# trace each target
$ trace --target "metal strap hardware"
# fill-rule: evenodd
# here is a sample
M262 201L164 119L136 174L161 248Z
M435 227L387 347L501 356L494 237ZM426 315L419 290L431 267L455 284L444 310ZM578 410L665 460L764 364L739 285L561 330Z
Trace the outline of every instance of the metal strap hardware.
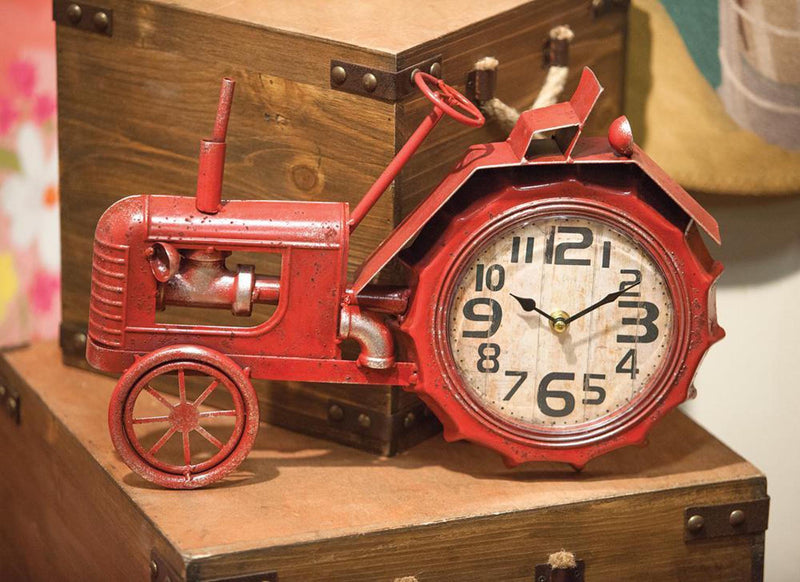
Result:
M70 0L53 0L53 19L57 24L112 37L113 27L113 11L108 9Z
M412 430L430 426L438 425L438 420L430 413L425 405L421 403L388 416L379 414L372 410L336 400L328 400L328 422L330 427L352 433L361 434L366 437L376 439L382 442L394 441L393 435L401 435Z
M418 70L441 78L441 54L426 60L396 72L387 71L338 60L332 60L330 64L330 85L333 89L384 101L393 102L398 101L411 94L417 89L413 81L413 74Z
M690 507L684 511L684 541L691 541L737 535L763 533L768 527L769 506L770 500L768 496L760 499L717 505Z
M497 81L497 69L487 69L483 70L471 70L468 76L466 87L466 96L472 101L478 103L483 103L493 98L494 99Z
M18 393L10 388L1 376L0 378L0 408L2 408L15 423L20 424L20 397Z
M535 567L534 578L534 582L584 582L585 562L582 560L575 560L575 567L565 568L555 568L550 564L540 564Z

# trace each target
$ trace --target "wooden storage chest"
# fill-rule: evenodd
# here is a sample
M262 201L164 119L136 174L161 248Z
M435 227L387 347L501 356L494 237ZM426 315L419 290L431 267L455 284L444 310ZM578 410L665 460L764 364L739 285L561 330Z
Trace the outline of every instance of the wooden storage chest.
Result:
M557 464L528 465L509 471L492 452L464 443L449 444L436 437L392 459L379 459L359 451L267 426L238 473L210 489L190 491L161 490L133 475L116 456L107 436L105 409L113 380L60 364L56 345L42 344L0 356L2 404L19 415L0 414L0 462L5 471L0 483L0 571L7 580L166 580L393 581L406 575L424 581L528 581L550 553L565 548L584 561L586 582L621 580L729 582L761 580L768 504L765 476L681 413L673 412L652 432L649 447L621 449L590 463L581 474ZM694 533L687 527L699 513L706 522ZM743 511L742 523L729 525L734 510Z
M516 107L529 106L544 80L543 45L552 27L568 23L576 34L569 51L570 77L565 93L571 95L583 66L591 66L607 89L587 131L604 131L621 108L626 13L623 2L605 2L599 11L590 0L397 2L325 1L96 0L84 5L77 25L68 13L72 0L53 0L57 31L63 298L62 346L66 363L83 366L94 226L104 210L117 199L139 193L193 194L196 179L198 140L210 133L220 77L231 76L238 81L229 131L224 197L358 201L429 109L428 101L410 87L410 71L417 66L427 70L436 62L445 81L463 90L476 60L489 55L500 59L496 95ZM390 456L436 431L437 425L415 397L391 387L367 390L347 386L274 384L257 386L263 404L262 419ZM505 139L496 123L474 131L446 119L351 238L351 271L422 197L432 189L471 143ZM337 89L331 71L341 61L347 70L349 92ZM370 94L356 82L367 69L377 76L378 88ZM215 323L224 313L205 313L202 321ZM107 15L102 31L94 24L97 12ZM344 421L331 419L330 410L344 409ZM354 422L363 414L372 419L368 428ZM259 264L259 272L270 272L271 266ZM184 321L200 322L195 312Z

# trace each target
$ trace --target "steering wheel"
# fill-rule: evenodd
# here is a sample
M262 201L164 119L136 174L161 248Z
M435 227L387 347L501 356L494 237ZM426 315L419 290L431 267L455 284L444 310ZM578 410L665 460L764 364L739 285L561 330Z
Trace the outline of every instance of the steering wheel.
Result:
M485 118L478 108L466 97L443 81L431 75L420 71L414 75L414 81L429 101L449 116L460 123L472 127L481 127L485 122Z

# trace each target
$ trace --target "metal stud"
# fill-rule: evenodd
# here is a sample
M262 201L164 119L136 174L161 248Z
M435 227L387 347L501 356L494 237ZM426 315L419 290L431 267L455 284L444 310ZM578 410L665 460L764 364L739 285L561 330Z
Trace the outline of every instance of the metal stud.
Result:
M151 559L150 566L151 577L153 580L157 579L159 571L158 565L156 561Z
M86 349L87 337L85 333L81 332L76 332L72 338L73 344L76 350L81 351Z
M403 423L405 428L407 429L411 427L414 423L415 421L415 416L413 412L409 412L405 417Z
M5 397L7 390L5 386L1 384L0 385L0 398Z
M363 413L359 415L358 420L358 424L363 428L369 428L371 425L371 418L367 415Z
M366 73L362 78L362 85L365 91L372 93L377 87L377 80L376 76L372 73Z
M94 14L93 23L96 30L100 32L104 32L108 28L110 21L107 13L100 11Z
M687 529L692 532L698 532L704 528L705 522L704 518L700 515L693 515L688 519L687 524Z
M740 510L741 509L736 509L730 513L729 520L730 525L735 527L741 525L745 522L746 517L744 511Z
M441 64L437 62L435 62L431 64L429 71L432 76L439 78L441 75Z
M417 73L421 72L421 70L420 69L415 67L412 71L410 76L410 80L412 84L415 84L414 78Z
M335 84L340 85L346 81L347 77L347 73L344 67L340 66L334 66L331 71L331 79Z
M341 421L344 417L344 413L343 409L339 406L334 404L335 405L331 405L328 411L328 415L331 420L337 421Z
M66 14L69 20L72 24L76 24L81 21L82 15L82 8L77 4L70 4L66 10Z

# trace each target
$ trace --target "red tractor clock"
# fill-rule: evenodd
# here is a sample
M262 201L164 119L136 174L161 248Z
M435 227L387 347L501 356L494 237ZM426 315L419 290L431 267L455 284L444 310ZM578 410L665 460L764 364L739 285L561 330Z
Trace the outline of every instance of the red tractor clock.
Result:
M220 201L225 139L234 82L224 80L213 138L202 142L197 197L143 195L124 198L106 212L96 228L87 358L97 369L122 373L111 400L108 419L113 443L129 467L147 480L172 488L197 488L221 479L235 469L251 450L258 427L258 404L250 378L401 386L417 394L442 421L446 440L466 439L498 451L510 467L528 461L563 461L579 468L593 457L619 447L642 442L653 423L688 397L695 372L707 348L725 334L715 321L714 284L722 269L704 247L701 230L719 244L718 224L634 144L626 118L616 120L605 138L581 138L581 130L603 88L587 68L571 101L523 113L507 141L473 146L443 182L372 252L349 282L346 271L349 237L433 127L445 114L469 126L481 126L484 118L473 104L440 80L419 72L414 80L435 107L354 210L342 202ZM222 307L247 316L257 302L277 306L268 320L250 327L158 323L155 313L167 306ZM280 277L259 274L251 264L226 265L229 255L241 251L273 253L282 265ZM392 259L400 259L409 273L407 287L391 288L369 284ZM343 358L340 344L348 338L359 343L358 359ZM206 401L212 393L224 395L229 405L210 409Z

